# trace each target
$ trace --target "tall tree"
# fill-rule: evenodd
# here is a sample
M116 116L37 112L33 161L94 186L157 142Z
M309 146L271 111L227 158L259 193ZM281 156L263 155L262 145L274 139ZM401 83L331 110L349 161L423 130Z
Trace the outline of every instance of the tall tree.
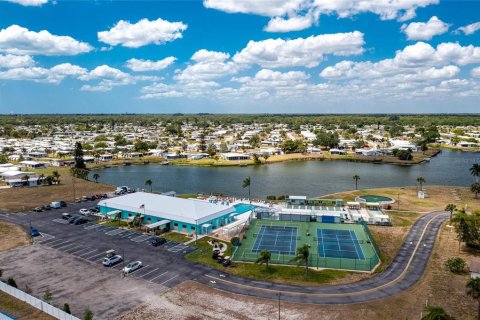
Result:
M271 258L271 254L268 250L264 249L260 252L260 255L257 259L255 263L260 264L260 265L264 263L266 264L266 268L268 269L268 265Z
M295 262L299 265L302 264L306 265L305 266L305 274L309 273L308 272L309 256L309 248L308 244L304 244L304 245L297 248L297 252L295 257L290 261Z
M251 198L250 200L251 192L251 180L250 176L246 178L243 181L242 186L243 188L247 188L248 186L248 193L249 201L251 204Z
M83 158L84 154L82 145L80 142L76 142L75 144L75 148L73 153L74 159L75 162L74 167L78 169L86 169L86 165Z
M449 204L445 207L445 211L451 212L450 213L450 222L452 221L453 213L453 212L456 211L456 207L457 208L455 204Z
M478 196L478 193L480 193L480 183L476 182L471 185L471 192L474 192L475 193L475 197L477 200Z
M354 174L353 179L355 182L355 190L358 190L358 180L360 180L360 176L359 175L355 175Z
M470 278L466 285L467 291L467 295L471 297L476 300L477 300L478 304L478 308L477 319L480 320L480 278Z
M416 180L419 185L420 185L420 190L423 190L423 184L427 181L421 176L416 179Z
M55 180L56 185L57 184L60 184L60 176L61 176L58 171L56 171L56 170L52 172L52 175Z
M470 169L470 174L476 178L476 182L479 182L480 170L480 164L478 163L474 163Z
M151 179L147 179L145 182L145 185L150 187L150 191L151 193L153 189L152 184L153 186L153 181Z
M95 181L95 183L98 183L98 178L99 180L100 176L98 173L94 173L93 176L92 176Z

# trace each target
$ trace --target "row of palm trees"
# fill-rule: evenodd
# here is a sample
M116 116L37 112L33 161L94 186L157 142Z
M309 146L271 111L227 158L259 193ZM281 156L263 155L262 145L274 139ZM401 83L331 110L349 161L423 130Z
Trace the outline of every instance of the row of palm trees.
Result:
M427 181L421 176L416 179L417 182L420 186L420 190L423 190L423 184ZM358 190L358 181L360 180L360 176L357 174L353 176L353 180L355 181L355 190Z
M310 255L309 250L309 244L305 244L297 248L296 255L290 261L290 262L294 262L298 265L305 265L305 274L309 273L308 272L309 256ZM268 266L270 259L271 261L271 254L268 250L264 249L260 252L260 253L255 263L262 265L264 262L268 270Z

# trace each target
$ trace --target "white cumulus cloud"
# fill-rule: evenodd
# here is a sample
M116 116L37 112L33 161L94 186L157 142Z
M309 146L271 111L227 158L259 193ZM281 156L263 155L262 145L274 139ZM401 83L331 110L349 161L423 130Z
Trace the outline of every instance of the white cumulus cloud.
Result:
M396 19L400 21L405 21L416 17L416 9L428 6L428 5L437 4L440 0L270 0L267 4L263 1L255 0L204 0L204 7L219 10L229 13L234 13L255 14L272 18L264 30L274 32L282 32L295 31L305 29L316 23L321 15L330 15L334 14L341 18L351 17L358 14L365 13L372 13L378 15L383 20L387 20Z
M139 72L148 71L157 71L165 69L176 61L176 58L172 56L156 61L137 59L133 58L128 60L125 65L128 68L133 71Z
M49 56L62 55L66 56L89 52L94 49L88 43L80 42L69 36L61 36L53 35L46 30L42 30L39 32L32 31L17 25L12 25L7 28L0 30L0 52L4 52L19 55L45 55Z
M136 48L151 44L159 45L176 40L182 37L182 32L187 29L187 25L181 22L171 22L159 18L159 19L151 21L147 19L142 19L136 23L133 24L128 21L121 20L113 27L110 30L98 32L98 40L113 46L121 45L125 47Z
M313 36L306 38L299 38L291 40L275 39L269 39L261 41L249 41L246 47L233 56L233 61L240 64L257 64L263 67L270 68L300 66L304 66L310 68L318 66L326 54L330 54L340 56L353 55L357 55L364 52L363 46L365 42L363 38L363 33L357 31L346 33L328 34Z
M407 24L402 25L401 29L407 36L408 40L431 40L434 36L443 34L447 32L450 26L450 25L442 21L438 17L434 16L426 22L413 22L407 25Z
M477 67L473 69L472 68L471 73L472 77L479 77L480 79L480 67Z
M471 35L475 33L476 31L480 30L480 22L476 22L462 27L459 27L456 31L456 33L462 32L466 35Z
M0 68L11 68L26 67L33 66L35 63L31 56L27 55L22 55L20 56L8 54L4 55L0 54Z
M60 64L48 69L49 68L37 67L26 67L14 68L3 71L0 71L0 79L11 80L21 80L57 84L61 82L64 78L69 76L73 78L86 73L86 69L80 67L69 63L63 63L65 64Z
M190 59L196 62L188 66L183 70L179 71L175 78L177 80L185 82L190 82L212 80L237 73L239 69L238 65L230 61L225 61L229 58L229 54L221 52L211 51L201 49L195 53Z
M6 1L19 4L25 6L41 6L44 4L48 3L48 0L6 0Z

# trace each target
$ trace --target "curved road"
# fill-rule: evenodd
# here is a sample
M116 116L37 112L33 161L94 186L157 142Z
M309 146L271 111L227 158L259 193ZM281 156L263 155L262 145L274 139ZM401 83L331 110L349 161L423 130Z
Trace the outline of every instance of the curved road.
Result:
M436 239L442 223L448 219L449 215L445 212L432 212L423 216L415 222L393 261L383 273L366 280L351 284L328 286L297 286L258 281L232 275L219 273L219 271L210 271L195 280L218 289L234 293L271 299L279 299L279 293L282 300L293 302L317 304L346 304L370 301L395 295L410 288L420 280L424 273Z

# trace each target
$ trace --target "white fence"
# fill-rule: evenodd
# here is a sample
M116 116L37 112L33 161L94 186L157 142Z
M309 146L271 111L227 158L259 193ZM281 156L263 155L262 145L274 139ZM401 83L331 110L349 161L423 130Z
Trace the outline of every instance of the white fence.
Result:
M6 293L20 300L25 302L42 311L58 319L65 320L79 320L79 318L74 317L74 316L63 311L49 304L26 293L18 289L8 285L0 281L0 289Z

